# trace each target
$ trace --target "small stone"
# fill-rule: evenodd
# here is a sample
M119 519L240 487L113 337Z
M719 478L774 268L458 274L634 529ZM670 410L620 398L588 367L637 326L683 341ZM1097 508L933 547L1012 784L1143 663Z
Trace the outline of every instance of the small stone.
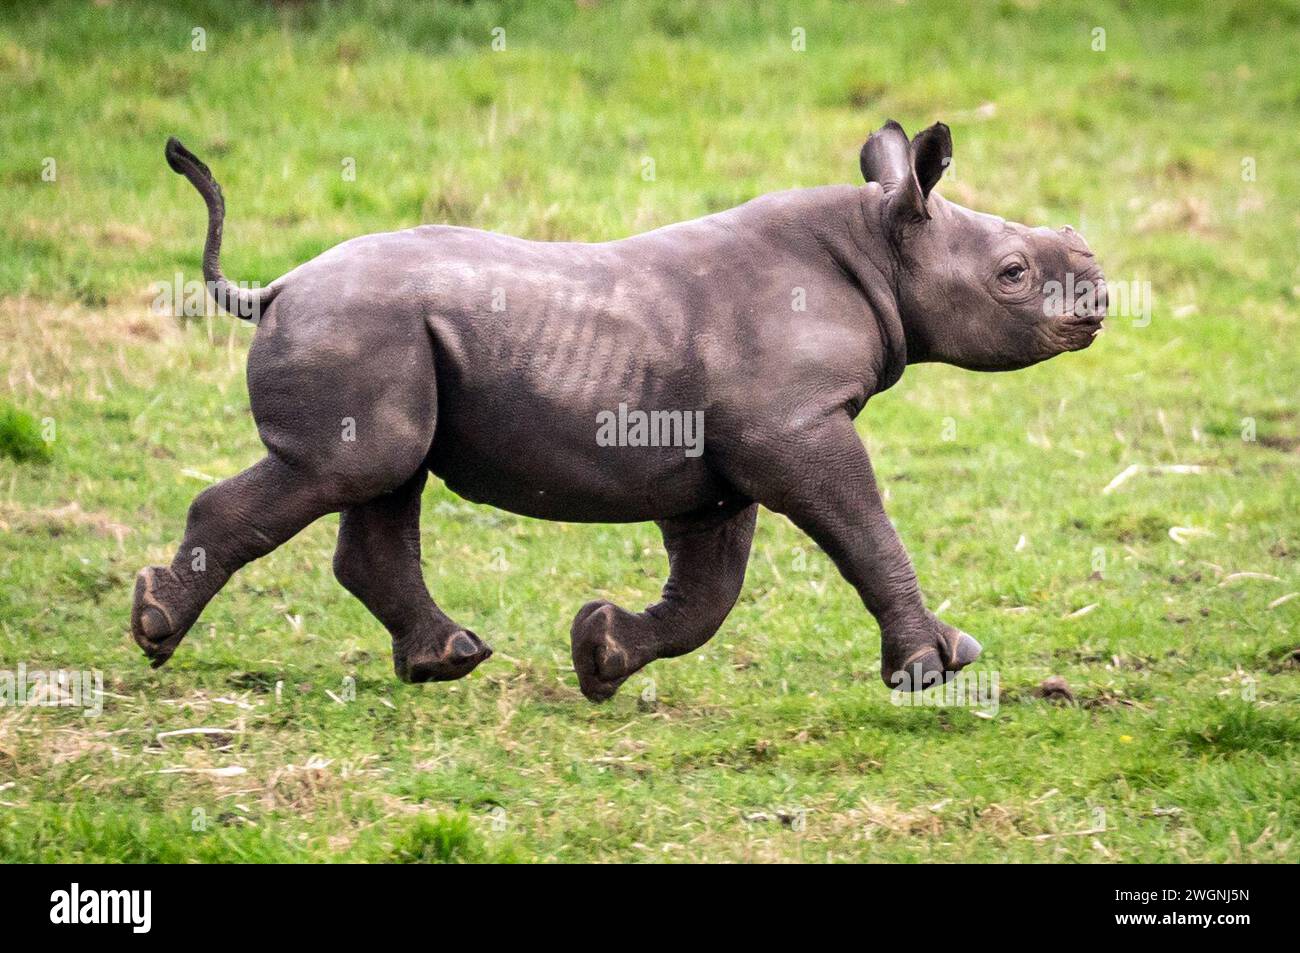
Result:
M1071 703L1075 702L1075 697L1064 677L1055 675L1047 678L1034 690L1035 697L1055 701L1063 701Z

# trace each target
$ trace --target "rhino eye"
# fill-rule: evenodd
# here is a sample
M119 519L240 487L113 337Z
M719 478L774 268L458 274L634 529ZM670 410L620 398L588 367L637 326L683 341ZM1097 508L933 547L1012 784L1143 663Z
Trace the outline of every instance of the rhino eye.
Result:
M1000 277L1005 280L1011 283L1018 282L1024 275L1027 269L1019 263L1013 263L1002 271Z

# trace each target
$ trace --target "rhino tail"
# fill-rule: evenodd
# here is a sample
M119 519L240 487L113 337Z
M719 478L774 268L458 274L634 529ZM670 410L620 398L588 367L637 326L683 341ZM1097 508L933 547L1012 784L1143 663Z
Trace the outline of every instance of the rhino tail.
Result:
M203 256L203 271L207 288L219 307L232 315L255 322L281 288L274 282L266 287L249 289L240 287L226 278L220 268L220 254L225 210L223 193L208 167L174 137L169 137L165 150L165 157L170 168L190 181L204 200L208 211L208 227Z

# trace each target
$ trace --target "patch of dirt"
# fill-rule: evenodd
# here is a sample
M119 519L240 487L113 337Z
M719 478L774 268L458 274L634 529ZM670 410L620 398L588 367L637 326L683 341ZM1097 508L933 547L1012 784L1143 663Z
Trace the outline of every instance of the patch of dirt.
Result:
M1190 161L1185 158L1181 157L1165 164L1162 170L1162 175L1166 178L1181 181L1187 181L1193 178L1197 171Z
M806 823L807 812L794 809L778 809L772 812L766 811L755 811L747 812L742 815L744 821L748 824L753 824L779 822L783 827L802 829L802 824Z
M153 233L137 226L114 222L96 223L71 223L29 218L22 222L23 233L30 239L64 240L71 236L97 245L115 247L143 248L153 243L156 237Z
M129 336L151 342L157 342L163 340L163 333L157 320L134 319L127 322L125 329Z
M974 827L1005 838L1024 834L1023 825L1023 819L1020 811L997 803L992 803L980 810L976 816Z
M1084 697L1078 702L1081 707L1088 710L1102 709L1116 707L1136 708L1143 709L1144 707L1137 702L1112 692L1103 690L1093 695Z
M0 767L9 773L18 765L18 748L17 727L18 721L22 714L18 709L6 710L0 720Z
M1257 443L1261 446L1284 453L1294 453L1300 450L1300 437L1272 434L1257 435Z
M115 538L120 545L131 530L129 526L116 522L108 514L83 511L78 502L73 501L61 507L30 509L17 504L0 502L0 531L43 532L55 537L77 530L87 529L97 536Z
M553 672L545 671L522 659L514 674L505 678L495 673L486 677L488 683L499 686L504 697L508 697L511 704L517 707L520 701L529 700L550 704L573 704L586 701L576 687L568 684Z
M1153 202L1137 220L1133 229L1140 234L1149 234L1157 232L1188 232L1205 237L1217 234L1209 203L1200 197L1183 195L1172 199L1159 199Z
M1101 652L1077 649L1061 648L1052 651L1049 656L1054 659L1065 660L1078 664L1092 664L1109 661L1110 657ZM1036 653L1041 657L1043 653Z
M169 357L157 354L158 349L172 350L184 343L184 333L174 319L151 313L152 293L136 301L124 301L93 308L74 303L55 303L24 296L0 298L0 367L10 394L47 403L75 394L90 400L101 400L117 381L152 388L160 367L169 366ZM151 351L150 359L140 359L139 349Z
M331 769L333 762L313 757L301 766L290 764L273 771L266 779L260 800L264 810L290 809L299 816L310 817L315 810L323 808L337 814L341 812L343 784L340 772Z
M845 102L855 110L862 110L879 101L889 90L884 83L865 81L853 85L847 92L845 96Z
M273 693L276 683L283 678L279 673L266 671L237 671L227 675L225 679L227 684L237 689L262 693Z
M1269 668L1270 674L1279 674L1300 671L1300 647L1289 650L1285 650Z
M1116 670L1141 671L1155 668L1164 660L1179 657L1178 650L1167 650L1164 655L1159 657L1155 656L1131 654L1117 655L1112 656L1107 667Z
M1108 531L1118 543L1131 543L1136 541L1153 542L1162 541L1167 537L1168 523L1166 519L1152 514L1120 514L1107 519L1103 525L1103 530Z
M154 235L146 230L138 227L119 223L106 223L96 227L94 237L98 244L113 246L125 246L135 248L140 248L150 245L154 240Z
M1115 707L1136 708L1146 711L1146 706L1113 690L1084 691L1073 689L1062 676L1051 676L1032 689L1003 691L1000 696L1000 703L1005 705L1020 704L1031 701L1078 707L1087 710L1105 709Z
M94 719L86 719L86 724L73 727L54 727L38 716L43 713L48 713L51 709L26 707L12 710L4 718L0 718L0 764L16 773L41 774L53 768L92 757L101 760L110 760L115 746L98 728L90 726Z
M937 836L944 831L944 820L932 807L922 806L905 809L894 803L869 803L860 808L849 810L842 815L846 825L860 828L865 838L869 839L881 832L910 836Z

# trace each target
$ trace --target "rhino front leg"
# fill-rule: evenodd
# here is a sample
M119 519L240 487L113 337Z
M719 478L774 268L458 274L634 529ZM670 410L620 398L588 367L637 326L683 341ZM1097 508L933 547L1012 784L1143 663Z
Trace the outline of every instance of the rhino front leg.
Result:
M944 680L979 656L982 648L975 639L938 619L924 607L912 563L884 509L866 450L847 415L839 412L816 425L798 430L797 435L749 448L751 479L738 479L738 485L769 508L786 515L828 554L844 577L856 588L864 603L881 626L882 678L891 688L914 692Z
M670 570L660 601L635 615L605 600L588 602L577 614L571 628L573 661L583 693L590 701L601 702L612 696L627 678L654 660L686 654L703 645L716 633L735 603L743 583L756 523L757 504L749 504L740 509L699 518L658 521L669 558Z
M446 681L463 677L492 654L492 649L474 633L456 624L431 600L421 570L419 526L421 492L428 476L423 468L397 490L343 511L333 566L337 579L381 621L392 636L395 673L404 682Z

